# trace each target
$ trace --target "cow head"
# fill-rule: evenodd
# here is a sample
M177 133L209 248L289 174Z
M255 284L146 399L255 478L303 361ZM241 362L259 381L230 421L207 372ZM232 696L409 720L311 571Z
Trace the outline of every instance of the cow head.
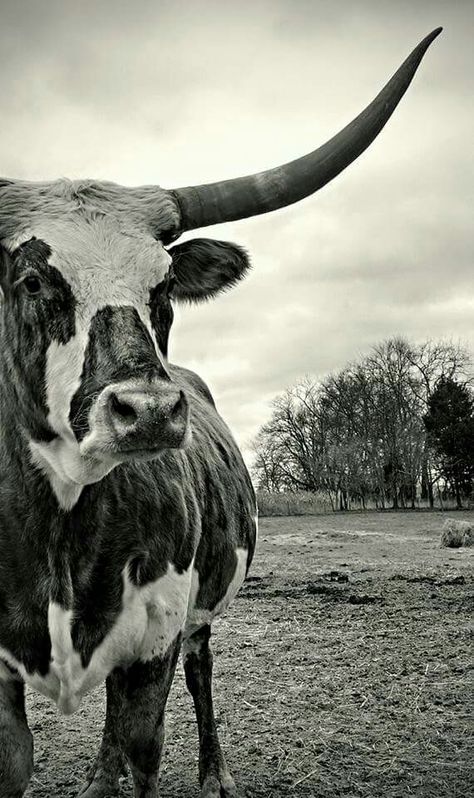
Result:
M16 216L15 238L4 238L1 284L3 294L2 341L13 386L17 387L15 399L18 420L30 439L35 459L41 459L62 480L82 484L96 480L120 461L155 458L163 449L184 447L190 435L188 399L170 378L167 366L168 341L175 301L199 301L209 298L239 279L249 264L243 250L231 244L199 238L165 250L157 224L168 226L176 224L176 207L164 197L158 198L152 220L134 218L135 191L130 191L128 212L115 212L112 186L61 181L41 187L39 199L37 187L15 183L2 186L3 207L9 206L9 220ZM21 230L18 218L29 207L26 226ZM123 204L126 191L121 190Z
M118 463L132 459L156 457L163 449L184 447L191 433L187 396L171 380L167 366L168 337L173 318L173 302L206 300L241 279L249 265L245 253L236 245L202 239L169 246L183 231L271 211L306 197L331 180L368 147L389 118L407 88L422 57L439 30L427 37L413 52L373 102L355 120L319 149L282 167L249 177L169 191L153 186L134 189L89 181L60 181L45 184L3 180L0 184L0 214L2 313L2 352L18 423L28 439L33 459L47 472L54 486L79 486L99 480Z

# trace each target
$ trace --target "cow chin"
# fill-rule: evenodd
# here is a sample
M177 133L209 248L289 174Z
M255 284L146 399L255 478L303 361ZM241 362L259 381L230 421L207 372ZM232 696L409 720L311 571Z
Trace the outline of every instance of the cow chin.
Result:
M31 441L29 445L32 461L47 477L62 509L70 509L76 502L83 487L101 480L118 464L111 459L90 457L84 457L81 453L78 443L73 439L59 437L47 443Z
M67 510L74 505L82 488L87 485L99 482L118 465L129 462L153 460L169 448L182 449L188 446L192 437L190 425L187 423L181 435L168 442L162 441L157 446L132 449L123 449L119 448L106 429L96 426L80 445L73 439L59 437L48 443L30 441L31 460L46 474L61 505Z
M186 449L190 442L192 435L189 423L184 430L177 435L173 435L169 440L161 440L154 444L150 441L149 445L130 444L125 449L110 435L108 429L96 428L87 437L80 446L81 457L85 463L113 463L112 467L122 463L137 461L148 461L153 460L160 456L164 451L172 449Z

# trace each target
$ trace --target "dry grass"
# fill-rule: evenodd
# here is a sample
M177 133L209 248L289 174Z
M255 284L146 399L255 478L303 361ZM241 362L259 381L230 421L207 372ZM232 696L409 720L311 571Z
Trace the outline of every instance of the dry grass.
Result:
M469 547L474 546L474 525L470 522L463 520L447 519L443 526L441 540L441 546L451 548Z
M214 639L216 704L221 736L231 768L245 798L335 798L339 796L377 798L459 798L472 795L472 649L469 637L473 605L473 549L448 550L438 547L443 518L438 514L369 514L365 515L262 519L259 552L250 578L225 619L217 625ZM86 703L78 716L62 720L42 697L29 696L30 715L35 726L38 768L27 798L68 798L76 793L84 770L97 745L103 714L103 692L98 690ZM180 669L169 702L167 747L162 770L162 798L198 798L196 727ZM123 784L122 796L133 795L128 781Z
M258 497L259 517L265 517L307 515L314 515L328 513L332 510L330 501L326 495L306 492L284 493L270 493L259 490Z
M301 491L293 492L272 493L259 490L257 494L260 517L272 517L327 514L334 511L327 493L313 493ZM390 506L382 510L372 501L368 498L364 509L358 500L350 502L349 511L354 512L377 511L384 512L391 512ZM456 504L454 499L445 499L442 503L435 505L435 509L443 512L456 510ZM416 506L416 511L432 512L427 501L417 499ZM470 505L468 509L473 509Z

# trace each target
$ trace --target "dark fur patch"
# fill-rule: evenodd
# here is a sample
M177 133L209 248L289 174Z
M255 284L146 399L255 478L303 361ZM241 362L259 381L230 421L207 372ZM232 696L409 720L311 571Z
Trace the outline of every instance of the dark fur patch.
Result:
M47 262L52 252L45 242L33 238L21 246L10 256L3 249L0 282L4 295L0 324L1 350L1 373L8 376L3 385L2 400L15 408L16 423L20 423L35 440L50 441L56 436L47 423L46 389L45 380L47 351L52 341L64 344L75 334L75 313L76 303L71 287L58 270ZM36 274L40 278L42 287L38 295L30 296L20 281L25 274Z
M190 240L174 246L167 250L173 259L173 268L176 279L176 283L172 296L179 301L187 301L196 302L209 299L222 291L230 288L244 277L250 266L248 255L243 249L235 244L203 238Z
M168 343L169 333L173 322L174 314L170 299L170 291L175 277L169 276L154 288L150 293L149 305L151 322L157 337L158 344L161 352L166 356L168 352Z
M169 379L158 358L151 337L134 307L112 307L108 306L98 311L91 321L88 344L85 352L81 383L71 402L70 415L70 423L77 440L81 441L89 432L89 414L93 401L104 388L112 383L134 378L151 380L155 378Z

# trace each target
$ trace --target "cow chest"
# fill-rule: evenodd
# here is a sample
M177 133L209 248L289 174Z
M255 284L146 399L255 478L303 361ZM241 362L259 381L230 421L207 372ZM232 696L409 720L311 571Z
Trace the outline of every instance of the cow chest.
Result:
M83 697L104 681L115 667L125 667L138 660L145 661L162 656L180 633L188 635L223 612L235 596L245 577L247 558L247 549L236 550L236 564L224 596L217 602L211 602L207 608L199 603L199 574L192 564L187 570L179 572L173 564L169 563L165 574L143 586L137 586L130 578L128 564L122 571L123 588L121 606L110 629L93 651L86 663L74 644L72 631L74 626L74 609L65 609L58 602L50 601L48 608L47 626L51 645L49 668L44 675L37 670L31 672L6 649L0 646L0 658L16 671L27 684L55 702L62 713L70 714L76 711ZM0 670L0 678L11 678L10 671ZM90 635L96 631L91 627Z

